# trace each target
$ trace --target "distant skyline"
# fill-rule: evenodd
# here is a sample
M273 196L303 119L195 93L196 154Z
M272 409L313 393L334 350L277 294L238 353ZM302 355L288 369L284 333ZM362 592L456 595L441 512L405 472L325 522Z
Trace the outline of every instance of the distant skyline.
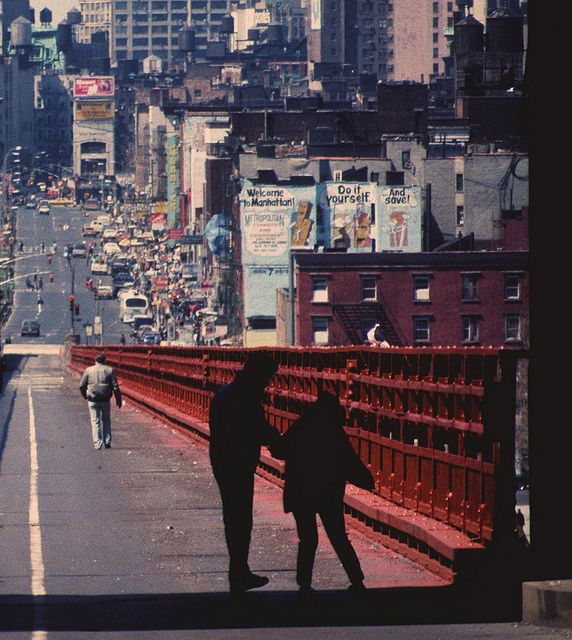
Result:
M46 7L52 11L53 17L53 23L57 25L60 22L66 17L68 11L73 7L79 8L79 0L30 0L30 6L35 9L36 18L38 21L39 12Z

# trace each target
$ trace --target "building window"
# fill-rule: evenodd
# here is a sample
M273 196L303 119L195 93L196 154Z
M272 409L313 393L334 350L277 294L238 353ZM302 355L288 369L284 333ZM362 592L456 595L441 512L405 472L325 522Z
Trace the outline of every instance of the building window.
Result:
M457 226L463 226L465 223L465 215L464 206L459 204L456 208L456 222Z
M433 58L438 58L439 56L439 49L437 48L433 48Z
M438 13L439 9L439 2L433 2L433 11L434 13Z
M452 12L453 10L453 2L447 2L447 10L448 12Z
M413 320L413 342L416 344L429 342L430 336L429 317L414 317Z
M504 296L505 300L521 300L520 283L520 276L517 274L504 274Z
M432 35L433 41L433 43L438 43L439 41L439 36L438 32L434 32Z
M430 287L429 283L430 279L428 275L413 275L414 297L414 301L419 302L425 302L430 301Z
M505 342L520 342L522 339L522 318L520 314L506 314L504 317L504 326Z
M323 345L328 344L329 340L329 322L327 317L312 317L312 340L314 344L319 345Z
M433 66L433 73L436 74L439 72L439 65L438 63L434 63Z
M312 302L320 302L318 303L328 302L328 282L326 277L320 276L312 277Z
M478 301L478 282L480 278L480 274L462 274L462 301Z
M462 319L462 343L475 343L479 341L479 318L472 316L463 316Z
M374 277L361 277L361 296L362 300L377 300L377 279Z
M459 192L463 192L464 186L464 177L462 173L457 173L456 176L456 191Z
M432 20L432 26L434 29L438 29L439 27L439 19L438 17L434 17Z

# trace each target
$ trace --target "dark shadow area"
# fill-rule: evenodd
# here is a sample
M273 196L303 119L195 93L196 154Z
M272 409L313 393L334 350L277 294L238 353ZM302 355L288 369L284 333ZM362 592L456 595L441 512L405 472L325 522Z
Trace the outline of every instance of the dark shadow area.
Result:
M50 631L112 631L247 628L311 626L361 626L503 622L520 620L520 585L514 584L510 587L473 590L462 590L455 587L429 588L404 588L369 590L360 601L352 600L345 591L317 591L311 603L304 605L298 602L296 592L249 592L234 598L222 593L97 595L91 596L52 595L41 597L18 595L0 596L0 631L31 631L35 629Z
M24 365L23 361L25 361L31 356L12 355L4 354L5 364L5 369L3 373L2 386L0 390L0 402L2 402L2 410L0 413L0 463L1 466L6 441L17 395L17 389L7 389L9 383L14 374L22 369Z

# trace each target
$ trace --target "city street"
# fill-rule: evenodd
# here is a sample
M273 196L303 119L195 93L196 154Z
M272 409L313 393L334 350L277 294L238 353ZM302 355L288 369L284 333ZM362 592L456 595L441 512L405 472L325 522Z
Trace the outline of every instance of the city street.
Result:
M23 252L14 251L15 299L14 310L2 331L4 338L10 337L13 343L63 344L65 335L72 329L72 320L69 308L69 297L72 292L72 278L75 300L80 306L80 314L72 319L74 331L81 336L81 342L85 344L86 338L84 323L88 322L93 324L96 313L101 314L103 321L103 344L118 343L122 332L128 339L129 328L119 320L117 300L96 301L92 292L86 288L86 277L91 277L96 281L99 276L92 276L85 258L74 257L69 261L63 257L64 246L85 240L89 243L93 239L81 237L82 225L94 217L93 211L87 218L79 208L51 205L50 215L40 215L38 210L20 207L16 215L18 240L23 242ZM24 319L37 319L42 327L40 337L20 337L20 326ZM33 279L35 273L43 282L43 289L39 291L29 290L26 285L26 278ZM50 265L47 259L54 241L58 245ZM48 278L51 271L55 276L52 284ZM44 253L40 252L42 241L45 247ZM42 303L38 304L38 293Z

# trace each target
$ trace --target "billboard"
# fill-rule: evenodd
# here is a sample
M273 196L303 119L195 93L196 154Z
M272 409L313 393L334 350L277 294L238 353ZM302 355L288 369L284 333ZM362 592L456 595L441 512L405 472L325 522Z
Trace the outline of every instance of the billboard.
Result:
M313 30L320 30L322 27L321 8L321 4L322 0L310 0L310 28Z
M318 203L322 210L325 222L324 239L325 246L332 247L345 248L349 252L373 252L374 227L377 198L379 188L377 184L371 183L341 182L325 182L318 185Z
M180 203L179 199L180 181L179 156L179 138L178 134L168 135L166 143L167 161L167 225L170 230L180 222Z
M386 186L380 188L380 212L379 237L379 250L383 251L422 252L422 209L420 186Z
M97 120L108 119L113 119L114 115L114 107L112 101L104 101L82 102L77 101L74 116L75 121Z
M298 186L256 185L244 179L239 197L242 250L242 260L244 267L244 311L247 318L254 316L276 316L276 289L289 287L290 249L312 248L315 244L316 228L315 186Z
M79 77L74 80L74 96L77 98L106 97L110 97L114 95L114 76L97 77L87 76L85 77Z

